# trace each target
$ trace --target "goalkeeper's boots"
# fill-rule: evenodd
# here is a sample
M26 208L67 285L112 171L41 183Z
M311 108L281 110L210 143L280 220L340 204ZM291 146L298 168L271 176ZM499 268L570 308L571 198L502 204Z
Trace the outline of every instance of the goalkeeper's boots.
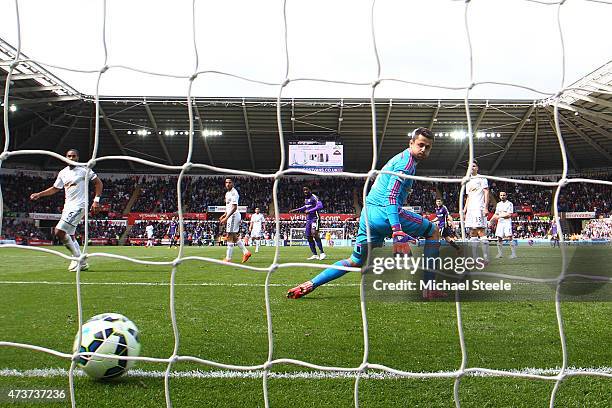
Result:
M291 289L287 292L287 298L293 299L297 299L302 297L313 291L314 289L313 283L311 281L307 281Z
M248 260L252 255L250 251L247 251L244 255L243 253L242 262L243 263L244 263L248 261Z

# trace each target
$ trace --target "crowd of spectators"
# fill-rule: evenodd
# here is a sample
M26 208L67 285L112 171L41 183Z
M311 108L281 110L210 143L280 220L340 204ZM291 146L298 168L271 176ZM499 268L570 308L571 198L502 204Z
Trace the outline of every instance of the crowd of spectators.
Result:
M512 202L516 210L517 206L530 206L534 213L548 212L552 209L553 191L550 187L530 184L523 184L513 183L491 180L489 183L490 192L495 196L496 201L499 200L499 192L504 191L508 194L508 200ZM544 181L553 181L551 180L541 180Z
M440 193L440 197L443 201L444 205L448 208L449 211L455 213L459 211L459 199L460 185L457 183L438 183L437 187Z
M608 216L612 214L612 189L609 185L588 183L569 183L561 189L558 208L560 212L579 212L592 211L599 215ZM553 199L556 188L530 184L521 184L490 180L489 187L492 196L489 202L494 203L493 199L497 200L500 191L508 192L508 198L514 205L515 209L519 206L530 206L533 213L552 212ZM438 183L438 189L443 200L451 212L458 212L459 208L458 204L460 185L456 183ZM612 176L598 177L608 181L612 180ZM539 178L538 181L556 181L548 178ZM489 210L494 210L493 203Z
M538 185L511 183L493 180L489 180L489 191L493 197L489 197L490 206L489 210L493 211L495 202L499 199L499 192L504 191L508 194L508 200L514 204L515 210L519 206L530 206L534 213L547 212L551 210L553 194L552 188ZM448 209L452 212L459 212L459 196L461 185L458 183L437 183L440 195Z
M35 201L30 200L30 194L42 191L52 186L57 176L36 176L23 173L21 174L0 174L0 184L6 208L12 212L61 214L64 203L64 192L60 191L53 195L41 198ZM118 178L106 178L102 175L100 177L104 184L104 189L101 203L110 212L121 213L125 208L128 201L131 196L137 181L136 177L129 176ZM95 193L94 188L89 189L90 203ZM106 217L106 211L91 217L98 218Z
M52 227L41 228L36 226L35 221L28 218L7 218L3 218L2 233L2 237L6 239L15 239L24 238L29 239L52 240L54 239ZM106 220L90 220L89 223L88 233L90 238L105 238L117 240L122 236L126 229L126 225L123 225ZM84 235L84 228L81 224L77 230L78 237Z
M52 228L37 228L34 222L28 219L4 218L3 229L2 239L30 239L53 240ZM519 239L540 238L548 238L550 229L550 220L536 217L519 217L513 220L514 237ZM185 220L184 226L185 236L185 241L191 244L195 239L195 228L199 225L201 229L200 239L206 244L221 241L224 233L224 227L220 225L218 221L203 221ZM126 225L106 220L89 220L89 238L105 238L114 244L122 237L126 230ZM588 221L580 236L585 239L612 239L612 219L601 218ZM145 227L150 224L154 226L154 235L157 241L166 238L170 221L166 220L138 221L132 226L128 238L146 239ZM354 239L357 235L359 222L354 220L344 221L321 220L321 228L343 228L343 235L345 239ZM304 229L304 221L292 220L280 220L280 240L291 240L291 229ZM275 235L276 224L273 219L268 219L264 226L263 234L272 240ZM240 229L240 234L244 235L248 234L248 221L243 220ZM77 230L77 239L81 240L84 230L82 226ZM491 228L489 232L491 237L495 229Z
M53 185L56 175L49 173L38 175L24 172L15 174L0 174L0 183L5 204L5 212L15 213L5 217L2 234L6 237L17 236L46 239L51 239L50 228L38 229L33 222L19 218L18 213L34 212L60 214L64 203L64 192L35 201L28 199L31 193L43 190ZM177 212L176 188L178 177L174 176L117 176L109 177L102 174L101 178L105 186L102 201L108 211L89 218L101 220L108 218L108 212L122 214L137 185L142 189L131 211L148 212ZM354 214L361 204L364 179L328 177L309 178L289 176L280 179L278 196L280 212L285 213L304 204L303 188L306 184L324 203L323 213ZM559 200L559 211L594 211L597 216L610 216L612 205L612 188L608 185L588 183L569 183L562 188ZM182 178L183 212L205 212L208 206L223 206L225 193L224 176L192 176ZM490 180L489 185L492 193L490 211L494 209L494 200L500 191L505 190L515 206L530 206L534 214L551 212L553 203L554 188L535 185L510 183ZM421 206L424 213L433 213L436 196L440 196L451 212L458 212L459 183L430 183L415 181L406 205ZM246 205L249 212L258 206L264 215L271 214L273 180L241 176L233 177L235 185L240 194L240 205ZM529 238L548 235L548 221L521 219L515 223L515 235L520 238ZM90 237L115 239L124 233L124 227L104 221L90 223ZM585 229L585 237L597 237L609 235L609 221L596 221ZM290 234L290 228L303 228L303 221L282 221L280 236L286 240ZM208 235L217 239L223 232L215 221L201 223ZM129 235L133 238L144 235L144 223L134 225ZM153 222L158 236L164 235L168 225L162 222ZM608 174L598 174L585 177L612 181L612 176ZM272 237L275 229L274 222L267 222L265 231ZM333 221L323 221L322 228L336 227ZM356 225L350 224L354 230L347 231L346 236L350 238L356 234ZM187 222L188 234L195 223ZM247 231L247 223L243 220L242 231ZM347 227L347 223L339 223L337 227ZM539 178L543 181L554 181L553 179Z
M612 218L602 218L598 219L592 219L587 223L582 231L582 238L589 239L612 239Z
M0 235L5 239L36 239L47 240L51 239L50 230L46 233L35 225L34 221L29 219L9 218L3 218L2 233Z
M308 179L286 178L281 179L279 183L279 204L281 212L285 213L292 209L298 208L304 205L304 200L303 187L308 186L312 191L323 203L323 208L320 213L355 214L355 192L360 196L363 186L363 180L352 178L322 177L315 179Z
M108 204L108 212L117 213L122 213L125 209L138 181L138 177L134 176L130 177L128 176L121 178L105 178L101 176L104 185L103 198L102 204Z
M597 215L606 216L612 215L612 187L604 184L582 183L570 183L561 190L559 201L559 211L574 211L578 212L585 211L594 211ZM612 181L612 176L602 177L603 180Z
M218 177L202 177L191 179L188 185L184 196L187 207L190 212L205 212L208 206L224 206L226 190L224 182L226 177L220 176ZM239 205L246 206L251 211L258 206L263 214L267 213L272 199L272 189L273 181L269 179L265 179L239 176L241 177L232 177L234 185L240 196Z
M123 212L137 184L141 187L140 193L131 210L137 212L177 212L177 176L131 176L107 178L101 175L104 186L102 201L107 207L109 212L118 213ZM279 182L279 202L281 213L303 205L302 187L308 184L324 203L323 213L355 213L355 196L358 207L362 207L362 197L363 179L324 177L309 179L286 177ZM41 191L53 185L56 176L36 176L22 172L21 174L0 174L0 183L7 208L13 211L24 212L61 213L65 197L62 192L34 201L29 200L30 193ZM603 215L608 215L612 206L612 190L609 185L586 183L570 183L562 188L559 203L559 211L593 211ZM208 206L224 205L225 188L224 183L225 176L185 176L182 181L182 197L184 212L205 212ZM551 211L554 188L528 184L510 183L492 180L489 183L493 203L500 191L506 191L510 200L516 205L531 206L534 213ZM435 199L439 195L451 212L457 212L460 185L456 183L430 183L415 181L406 205L422 207L424 212L433 212ZM241 176L233 178L235 185L240 194L240 205L246 205L249 211L258 206L264 214L268 214L272 199L273 180ZM599 179L612 180L612 176L599 175ZM95 218L104 218L103 213ZM541 181L555 181L545 178Z
M183 212L206 212L208 206L225 206L225 195L224 176L206 177L184 176L181 183ZM135 212L176 212L178 208L177 185L178 177L172 176L151 176L141 182L141 191L131 210ZM247 177L233 177L234 184L240 195L239 205L246 205L250 210L258 206L262 212L266 213L272 199L272 181L268 179L263 179Z
M218 221L201 221L185 220L184 225L185 241L192 242L195 238L195 231L198 224L201 228L202 239L207 242L219 242L224 234L224 227L220 225ZM154 236L155 240L160 240L168 237L169 220L154 220L152 221L140 221L135 223L128 234L130 239L139 238L137 239L147 239L145 228L148 224L153 225L154 229ZM358 229L358 221L339 221L321 220L321 228L344 228L344 239L352 239L356 237ZM290 239L292 228L304 229L304 221L295 221L281 220L280 225L280 240ZM274 219L268 219L264 226L263 235L271 239L275 236L276 226ZM247 220L242 220L240 228L240 235L247 235L249 227Z
M24 174L0 174L0 183L5 204L5 211L8 210L15 212L61 213L64 202L64 195L62 191L54 195L42 198L36 201L31 201L29 196L33 193L42 191L52 186L55 181L55 177L47 177L35 176L23 173Z
M435 201L437 197L436 185L431 183L427 183L416 181L413 184L411 193L408 200L407 205L412 206L421 206L423 212L427 213L431 213L435 212Z
M302 190L303 186L310 186L312 190L324 203L323 213L355 213L354 192L357 186L359 195L364 182L358 179L332 177L308 180L286 177L279 182L279 205L282 213L303 205L304 199ZM183 178L181 187L183 208L185 212L205 212L208 206L225 206L225 196L226 190L224 184L225 176L205 177L187 176ZM171 176L157 176L141 181L141 193L131 209L135 212L177 212L177 177ZM267 214L272 203L273 180L260 178L239 176L233 177L234 185L240 195L239 205L245 205L251 212L255 207L259 207L262 213Z
M132 206L131 211L136 212L153 212L159 204L160 192L160 185L163 185L162 181L156 178L144 178L139 182L140 190L139 195Z
M344 228L344 239L352 239L356 237L358 229L358 221L341 221L321 220L320 225L320 229L333 228ZM305 225L305 221L285 221L280 222L280 229L281 239L287 239L291 238L291 229L304 229ZM273 220L270 222L266 223L265 232L272 236L275 234L275 224ZM320 238L324 239L324 234L322 233Z
M154 229L154 237L157 239L161 239L167 236L168 229L171 221L163 220L154 220L152 221L140 221L135 223L132 227L129 233L129 238L147 238L145 228L146 230L147 225L152 225ZM203 235L212 239L219 236L219 223L216 221L202 221L184 220L184 231L189 235L194 235L197 226L200 226Z
M88 224L88 234L90 238L103 238L114 239L118 240L125 233L126 229L126 225L124 224L113 223L112 221L104 220L90 220ZM84 233L84 228L80 228L81 232Z
M531 220L517 220L513 221L514 231L514 237L519 239L536 238L547 238L550 227L550 221L539 220L537 219L533 219ZM494 230L489 231L494 233Z

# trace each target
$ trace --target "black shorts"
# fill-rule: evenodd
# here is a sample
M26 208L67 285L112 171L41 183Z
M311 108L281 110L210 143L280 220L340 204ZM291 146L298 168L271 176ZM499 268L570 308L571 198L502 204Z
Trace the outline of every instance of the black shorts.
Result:
M444 226L441 231L441 235L443 238L450 237L454 237L455 235L453 228L449 226Z

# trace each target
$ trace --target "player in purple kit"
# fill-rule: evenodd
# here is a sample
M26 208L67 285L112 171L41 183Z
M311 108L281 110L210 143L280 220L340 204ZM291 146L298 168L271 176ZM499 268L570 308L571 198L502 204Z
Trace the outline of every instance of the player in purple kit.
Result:
M305 228L305 235L308 241L312 254L307 260L322 260L326 258L319 232L320 226L320 217L319 212L323 207L322 201L314 194L313 194L309 186L304 186L303 191L305 198L305 205L299 208L290 210L289 213L298 212L305 212L307 218ZM317 255L317 246L321 255Z
M553 219L550 225L549 234L551 238L550 237L550 242L552 247L559 246L560 248L559 240L559 236L556 222L554 218Z
M178 245L176 237L177 237L179 233L178 228L178 224L176 221L176 217L173 217L171 221L167 230L167 234L169 237L170 241L169 248L172 248L173 245L178 247Z
M442 238L444 238L447 243L460 253L461 249L453 240L454 233L451 222L453 221L451 216L447 208L443 203L442 199L436 199L436 218L434 218L433 222L437 222L438 225L438 229L441 233Z

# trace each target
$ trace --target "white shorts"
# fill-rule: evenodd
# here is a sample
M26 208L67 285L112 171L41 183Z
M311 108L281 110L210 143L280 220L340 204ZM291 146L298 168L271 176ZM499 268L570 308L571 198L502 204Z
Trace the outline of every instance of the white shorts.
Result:
M85 214L85 209L81 207L64 207L60 220L56 226L56 228L65 232L70 235L74 235L76 228L83 218Z
M154 237L154 235L152 234L148 235L150 234L147 234L147 238L149 239L153 239Z
M498 220L496 229L495 234L496 237L510 237L513 235L512 232L512 223L507 221Z
M251 238L258 238L258 239L262 238L262 230L259 228L253 228L253 230L251 232Z
M226 232L229 233L238 233L239 231L240 226L241 216L239 212L236 212L230 216L227 220L226 227Z
M465 223L465 228L486 228L487 224L487 218L483 215L483 211L479 210L468 210L466 214Z

